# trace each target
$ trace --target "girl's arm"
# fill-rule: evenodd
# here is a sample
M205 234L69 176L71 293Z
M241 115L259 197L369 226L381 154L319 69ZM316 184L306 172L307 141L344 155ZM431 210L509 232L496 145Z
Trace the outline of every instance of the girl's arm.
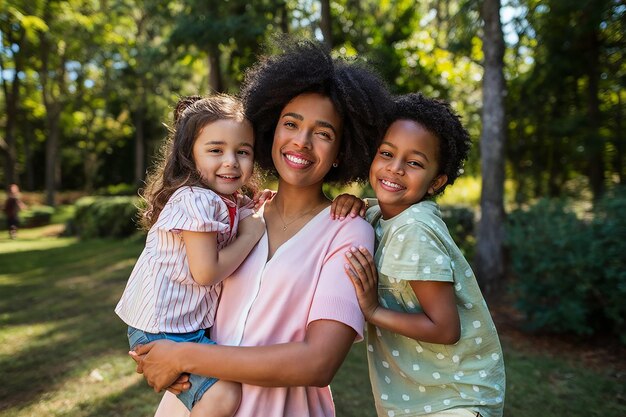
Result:
M265 226L261 216L251 215L240 221L238 237L230 244L218 252L217 245L217 234L213 232L199 232L182 230L182 234L185 245L190 271L194 280L201 285L216 285L234 272L243 261L265 232Z
M443 344L453 344L457 342L460 336L460 320L457 309L453 285L449 282L429 281L410 281L410 285L418 299L423 311L422 313L406 313L384 308L379 304L377 290L378 277L374 261L370 253L365 248L353 249L345 254L350 264L345 266L346 272L351 279L356 291L360 306L367 321L378 327L383 328L413 339L425 342Z
M181 373L192 373L202 375L209 375L221 379L261 386L325 386L329 384L349 351L356 336L356 331L347 325L331 320L315 320L308 325L304 341L273 345L249 347L213 345L193 343L178 343L162 340L138 347L130 354L137 363L137 371L143 373L148 383L157 391L166 388L175 381Z

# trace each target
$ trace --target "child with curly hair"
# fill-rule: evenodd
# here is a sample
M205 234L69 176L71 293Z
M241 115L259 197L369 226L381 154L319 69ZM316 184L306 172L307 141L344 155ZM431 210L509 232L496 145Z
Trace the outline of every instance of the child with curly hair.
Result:
M356 290L360 306L368 323L367 346L370 377L379 416L475 417L502 417L505 388L505 372L501 348L496 329L471 267L453 240L442 218L438 205L432 199L458 178L470 147L470 139L460 120L447 103L427 98L419 94L409 94L395 99L393 120L380 144L370 168L369 180L379 204L367 210L366 219L375 227L376 249L373 257L367 249L354 247L347 251L345 269ZM334 208L339 218L360 211L363 203L355 197L344 195L337 198Z

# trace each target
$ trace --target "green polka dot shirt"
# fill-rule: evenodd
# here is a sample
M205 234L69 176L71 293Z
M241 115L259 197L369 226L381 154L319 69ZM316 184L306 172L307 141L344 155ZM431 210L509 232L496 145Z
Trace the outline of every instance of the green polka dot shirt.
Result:
M502 417L505 389L505 375L502 351L495 326L471 268L459 249L453 241L442 218L437 203L426 201L414 205L391 219L383 220L378 205L369 209L366 217L375 228L377 242L375 260L379 274L379 300L383 307L401 312L418 313L422 310L409 282L413 280L442 281L450 282L454 285L457 307L461 322L461 338L455 345L445 345L421 342L369 324L367 331L367 349L370 375L378 416L417 416L454 408L466 408L487 417Z

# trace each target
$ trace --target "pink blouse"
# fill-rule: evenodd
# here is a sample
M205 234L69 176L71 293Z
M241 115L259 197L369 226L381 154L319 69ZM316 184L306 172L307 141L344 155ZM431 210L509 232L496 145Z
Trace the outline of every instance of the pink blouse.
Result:
M294 236L279 248L268 262L268 242L266 234L237 271L223 283L222 295L211 337L218 343L225 345L259 346L304 340L307 325L316 320L331 320L343 323L357 331L357 340L362 339L364 321L351 283L344 271L345 253L351 246L362 245L373 251L374 237L371 226L361 218L334 221L330 219L330 209L326 208L310 221ZM236 416L241 417L259 416L270 417L327 417L335 415L330 387L285 387L273 388L244 385L241 405ZM173 394L166 393L155 417L185 417L189 414Z

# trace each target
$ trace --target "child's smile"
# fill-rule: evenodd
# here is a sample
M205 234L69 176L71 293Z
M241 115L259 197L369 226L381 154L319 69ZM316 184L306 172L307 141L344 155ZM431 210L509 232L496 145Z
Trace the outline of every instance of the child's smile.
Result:
M412 205L422 200L428 194L432 194L447 181L447 177L439 174L438 154L439 150L439 139L417 122L409 120L396 120L389 128L378 150L370 169L370 182L378 200L384 218L393 217Z
M193 156L196 167L209 187L214 191L223 195L228 195L232 194L244 185L252 175L253 167L253 147L254 143L252 127L247 121L238 121L226 119L210 123L204 127L195 142L193 149Z

